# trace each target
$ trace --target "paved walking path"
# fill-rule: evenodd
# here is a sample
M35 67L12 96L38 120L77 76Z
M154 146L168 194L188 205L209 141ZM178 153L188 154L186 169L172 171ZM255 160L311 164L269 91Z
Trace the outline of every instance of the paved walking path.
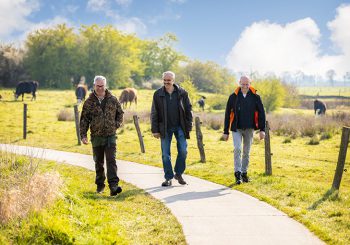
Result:
M173 180L173 187L161 187L160 185L163 180L163 171L159 168L126 161L118 160L118 174L121 179L142 189L163 202L172 212L182 225L186 239L189 244L270 244L324 244L320 240L301 224L290 218L284 213L271 206L248 195L211 182L190 176L184 175L184 179L189 183L183 187ZM0 144L0 149L12 152L70 164L94 170L93 156L39 148L18 146Z

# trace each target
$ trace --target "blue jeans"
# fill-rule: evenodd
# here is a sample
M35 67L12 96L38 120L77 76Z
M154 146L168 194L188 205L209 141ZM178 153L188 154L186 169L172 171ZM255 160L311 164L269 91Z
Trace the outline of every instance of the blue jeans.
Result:
M172 168L171 159L171 143L173 134L174 134L177 141L177 149L178 153L177 156L174 170L177 175L182 175L185 170L186 165L185 163L187 155L187 143L185 135L181 127L177 127L168 129L164 138L161 138L161 143L162 157L163 167L165 175L164 174L165 179L169 180L173 178L174 177L174 173Z

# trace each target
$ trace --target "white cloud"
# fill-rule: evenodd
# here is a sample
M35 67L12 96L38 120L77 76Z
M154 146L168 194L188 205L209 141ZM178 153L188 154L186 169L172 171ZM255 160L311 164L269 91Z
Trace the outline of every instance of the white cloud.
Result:
M105 0L89 0L87 4L87 9L91 10L92 11L99 11L104 10L109 6L109 2Z
M31 22L26 19L31 13L35 11L39 8L39 4L38 0L0 0L0 39L9 40L12 34L16 32L20 32L26 30L30 26Z
M145 24L138 18L134 17L126 19L119 19L114 25L117 29L127 33L135 33L141 35L145 34L147 32L147 28Z
M257 71L262 74L270 72L273 72L279 75L286 71L293 72L302 71L307 74L318 75L324 76L325 72L330 69L335 69L339 79L350 67L350 35L348 31L350 28L350 7L343 5L337 9L338 13L334 20L328 24L332 34L331 39L343 53L336 55L321 55L320 44L320 32L318 27L314 21L310 18L306 18L289 23L284 26L276 23L270 23L266 21L254 23L243 31L239 39L234 45L226 58L227 67L236 72L243 71L249 72L252 71Z
M328 27L331 31L332 32L331 39L336 46L343 52L348 55L350 55L350 5L343 5L337 8L337 14L335 18L335 19L330 22L328 22Z
M133 0L115 0L116 3L121 6L126 7L130 5L132 1Z

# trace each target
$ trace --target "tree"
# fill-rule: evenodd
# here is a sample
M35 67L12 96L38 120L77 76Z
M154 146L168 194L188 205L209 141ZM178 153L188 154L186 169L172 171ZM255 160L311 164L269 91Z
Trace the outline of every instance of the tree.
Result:
M77 65L79 59L77 51L77 35L74 33L73 28L69 28L64 24L62 24L50 29L41 29L34 32L30 33L26 41L26 46L27 52L24 61L26 67L27 67L32 79L37 80L45 87L58 88L68 88L72 87L71 78L77 76L78 69Z
M259 95L260 95L266 111L267 113L273 111L282 106L285 100L286 92L280 80L275 78L273 79L267 79L259 80L254 83L253 87L257 89Z
M180 61L185 60L185 57L174 49L173 46L177 41L176 35L168 33L158 40L151 40L143 41L142 50L140 55L141 61L145 64L144 77L145 80L151 80L155 78L160 77L163 72L170 70L176 70Z
M335 70L331 69L326 72L326 76L328 79L332 87L333 85L334 87L334 78L336 74Z
M201 91L213 92L218 93L223 93L232 92L234 89L233 82L235 79L234 77L228 70L221 67L217 64L213 62L209 62L203 63L199 61L191 61L185 66L179 69L178 81L182 81L189 77L192 80L194 85Z
M6 45L1 43L0 48L0 86L9 87L14 87L20 81L28 78L23 63L24 49L17 48L10 44Z

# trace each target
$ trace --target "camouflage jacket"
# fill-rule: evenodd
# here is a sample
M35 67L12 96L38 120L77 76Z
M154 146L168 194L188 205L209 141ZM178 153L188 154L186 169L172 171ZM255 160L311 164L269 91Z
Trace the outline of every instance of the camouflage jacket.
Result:
M117 98L111 94L107 89L106 94L104 99L100 103L97 97L94 92L90 94L88 98L84 103L81 115L80 122L80 132L81 138L87 137L87 132L90 126L91 137L98 136L110 136L116 134L116 130L122 125L124 113L119 102Z

